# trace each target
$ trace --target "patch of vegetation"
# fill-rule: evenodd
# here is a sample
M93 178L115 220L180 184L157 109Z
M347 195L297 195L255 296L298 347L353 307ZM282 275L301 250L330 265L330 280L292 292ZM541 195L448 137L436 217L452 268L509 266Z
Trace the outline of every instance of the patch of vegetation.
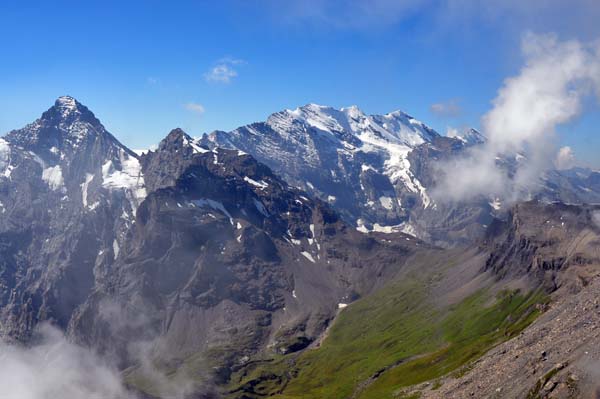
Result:
M503 291L495 297L488 290L481 290L453 306L441 308L430 301L426 286L417 278L406 278L392 283L383 289L354 303L339 315L328 336L319 349L309 350L296 354L280 356L273 360L255 364L233 376L232 386L246 385L245 397L275 396L282 398L356 398L369 399L396 398L404 388L440 377L457 370L465 369L469 363L498 343L511 338L532 322L539 313L535 305L548 299L540 291L524 295L517 291Z
M544 296L537 292L525 295L515 292L503 292L499 295L495 304L489 307L483 305L488 302L489 294L484 290L472 295L456 306L450 308L446 317L440 322L439 329L443 336L445 345L437 350L433 347L430 354L398 366L381 376L362 393L358 398L382 398L391 397L394 390L434 379L455 370L481 356L493 346L514 336L533 321L538 314L534 304L544 300Z

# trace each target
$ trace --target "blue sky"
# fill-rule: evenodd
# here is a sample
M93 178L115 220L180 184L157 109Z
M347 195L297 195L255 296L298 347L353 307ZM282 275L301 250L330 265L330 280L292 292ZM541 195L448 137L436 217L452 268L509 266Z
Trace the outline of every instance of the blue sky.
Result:
M477 126L506 77L517 74L521 67L520 42L524 32L557 33L561 38L588 41L600 38L600 6L592 0L519 2L515 0L483 2L466 0L344 1L333 0L275 1L118 1L84 2L79 1L27 2L4 0L0 5L0 132L21 127L39 116L59 95L71 94L92 109L110 131L131 148L145 148L160 141L173 127L181 127L193 136L216 129L225 130L264 119L271 113L311 102L339 107L356 104L367 113L383 113L401 109L444 133L448 127ZM571 145L581 163L600 168L600 114L597 99L589 98L579 119L559 129L561 145Z

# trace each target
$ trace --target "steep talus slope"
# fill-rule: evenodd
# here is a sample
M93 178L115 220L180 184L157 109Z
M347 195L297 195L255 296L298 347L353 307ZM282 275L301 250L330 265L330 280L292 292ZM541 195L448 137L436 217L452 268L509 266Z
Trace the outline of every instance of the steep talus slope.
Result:
M106 352L129 353L131 357L123 359L124 365L140 363L130 343L147 342L148 355L162 370L170 370L174 380L192 372L200 390L219 391L234 370L263 353L287 353L301 350L316 340L335 316L339 307L373 291L400 268L420 243L400 233L392 240L365 235L349 226L326 204L306 198L301 191L290 187L249 155L222 149L208 151L191 147L190 139L182 131L174 131L162 142L157 151L144 155L141 161L148 187L161 187L149 194L138 210L134 225L116 259L113 275L98 287L73 318L69 332L81 342ZM146 392L156 394L158 388L144 381L145 370L140 366L129 371L129 382ZM171 159L173 177L160 163L160 159Z
M528 392L542 393L558 387L589 393L595 388L592 377L597 375L589 365L597 364L598 318L595 295L600 268L599 213L597 207L529 202L514 206L507 221L495 221L488 230L485 240L473 249L440 250L433 248L417 251L384 287L346 307L338 317L320 347L265 360L234 376L239 388L232 388L233 397L259 397L270 395L286 398L315 397L342 398L379 398L431 396L436 397L526 397ZM514 354L527 373L519 376L520 384L512 385L516 374L510 363ZM558 376L544 390L535 388L537 384L545 385L548 371ZM582 365L574 370L567 364ZM491 349L500 343L503 350ZM579 378L579 385L568 378ZM543 351L554 355L540 356Z
M1 336L25 341L38 321L48 320L66 328L72 311L85 300L95 282L109 272L123 234L129 227L135 209L145 194L143 179L136 156L109 134L88 109L70 97L61 97L42 117L23 129L10 132L1 142L0 210L0 279L3 290L0 299Z
M600 207L557 204L545 206L535 201L514 206L508 222L500 223L491 230L487 240L491 252L485 266L500 281L520 280L530 287L540 283L542 288L552 293L544 314L516 338L498 346L473 364L465 375L446 378L437 383L434 390L425 386L419 387L423 397L446 398L488 397L493 398L553 398L596 397L600 392L598 381L600 373L600 314L598 298L600 284Z

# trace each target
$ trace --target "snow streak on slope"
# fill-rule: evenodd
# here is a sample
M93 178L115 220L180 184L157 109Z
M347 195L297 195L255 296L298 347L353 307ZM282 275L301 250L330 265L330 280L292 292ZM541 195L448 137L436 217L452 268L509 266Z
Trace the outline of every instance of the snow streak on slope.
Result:
M102 167L103 186L109 190L120 189L124 189L131 197L131 201L132 209L136 209L139 204L146 196L146 191L144 183L144 178L141 172L141 166L138 159L126 153L120 148L119 153L120 169L116 168L112 160L108 160Z
M433 205L426 188L411 170L409 155L416 146L431 142L439 135L423 123L400 111L379 115L367 115L355 106L340 109L314 104L310 104L293 110L287 109L273 114L263 123L257 123L239 128L229 133L215 132L201 139L203 144L238 149L250 153L282 175L292 183L329 202L335 201L337 209L347 209L347 221L365 217L367 223L379 222L384 225L395 226L405 221L407 209L403 208L403 196L416 196L420 207L428 208Z

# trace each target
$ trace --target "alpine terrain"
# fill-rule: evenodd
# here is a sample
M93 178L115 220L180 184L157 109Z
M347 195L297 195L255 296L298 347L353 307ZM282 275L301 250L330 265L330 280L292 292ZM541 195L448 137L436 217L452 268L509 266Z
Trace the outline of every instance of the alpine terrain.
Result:
M0 141L0 335L14 346L35 346L37 329L48 322L63 331L69 341L114 363L130 398L470 398L545 398L600 397L600 205L600 172L589 169L546 170L538 187L519 202L484 196L461 202L445 201L437 190L440 161L452 159L487 140L473 128L459 136L445 137L402 111L368 116L356 107L338 109L313 104L272 114L267 121L193 138L180 129L171 130L155 149L137 154L119 142L83 104L65 95L30 125L7 133ZM498 166L510 171L521 157L498 159Z

